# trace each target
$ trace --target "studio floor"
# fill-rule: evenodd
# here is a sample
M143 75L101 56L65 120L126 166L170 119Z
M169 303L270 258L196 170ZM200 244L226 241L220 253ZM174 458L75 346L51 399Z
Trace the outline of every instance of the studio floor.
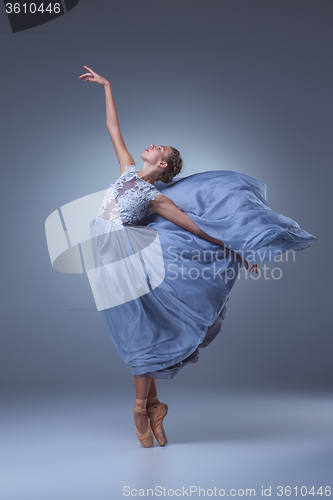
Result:
M279 498L291 497L322 498L329 496L327 487L333 487L333 395L326 393L211 391L203 389L183 389L165 383L159 397L169 405L169 411L164 422L169 444L161 448L156 441L152 448L143 449L136 437L133 418L134 394L117 393L112 390L103 392L57 392L28 394L8 393L2 396L1 451L1 475L0 500L103 500L139 497L193 497L249 496ZM321 486L323 495L317 494Z

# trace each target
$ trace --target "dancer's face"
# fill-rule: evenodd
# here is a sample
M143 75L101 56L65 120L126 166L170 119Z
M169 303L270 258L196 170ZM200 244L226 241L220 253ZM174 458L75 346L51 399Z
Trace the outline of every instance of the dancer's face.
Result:
M172 151L170 147L166 146L159 145L159 146L152 144L151 144L149 148L148 148L142 153L141 157L143 160L155 165L159 163L160 162L164 162L166 158L170 155Z

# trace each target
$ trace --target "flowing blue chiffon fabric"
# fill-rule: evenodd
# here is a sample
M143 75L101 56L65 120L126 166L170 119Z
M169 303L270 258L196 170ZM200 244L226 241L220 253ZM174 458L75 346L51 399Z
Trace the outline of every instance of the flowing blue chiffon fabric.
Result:
M123 304L103 310L106 325L117 350L124 361L129 364L133 375L172 379L186 363L197 363L199 350L209 345L220 332L225 317L227 300L242 266L241 256L251 264L272 261L277 254L292 250L302 250L317 241L316 237L301 229L297 222L270 209L266 201L267 184L247 175L231 171L218 170L199 173L173 180L170 184L155 182L156 188L184 211L203 232L224 242L225 247L207 241L176 225L157 214L151 214L140 221L138 225L152 227L157 230L164 261L165 277L162 283L153 289L149 285L149 293Z

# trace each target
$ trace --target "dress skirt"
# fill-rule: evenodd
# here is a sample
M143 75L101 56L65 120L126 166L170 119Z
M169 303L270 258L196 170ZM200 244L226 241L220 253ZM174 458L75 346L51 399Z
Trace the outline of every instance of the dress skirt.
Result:
M94 218L90 223L95 268L88 272L89 280L95 281L98 309L102 311L108 331L121 358L129 365L133 375L165 379L172 379L186 363L197 363L199 350L208 346L220 332L225 317L227 300L242 267L242 257L251 264L270 261L288 250L301 250L308 247L318 239L314 236L301 229L297 222L271 210L266 203L266 184L244 174L228 171L210 171L175 180L167 185L160 182L155 183L156 187L190 217L201 230L212 237L223 241L225 246L209 242L174 224L157 214L151 214L143 219L136 225L123 226L99 217Z

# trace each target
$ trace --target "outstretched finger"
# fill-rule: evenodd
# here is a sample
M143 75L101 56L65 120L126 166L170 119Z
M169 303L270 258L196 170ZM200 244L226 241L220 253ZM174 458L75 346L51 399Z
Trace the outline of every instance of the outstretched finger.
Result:
M82 66L84 67L89 71L90 71L93 76L94 72L94 71L88 67L84 65Z
M90 77L91 77L91 74L90 73L86 73L84 74L79 76L79 78Z
M255 270L256 266L253 265L251 268L250 273L251 276L252 274Z

